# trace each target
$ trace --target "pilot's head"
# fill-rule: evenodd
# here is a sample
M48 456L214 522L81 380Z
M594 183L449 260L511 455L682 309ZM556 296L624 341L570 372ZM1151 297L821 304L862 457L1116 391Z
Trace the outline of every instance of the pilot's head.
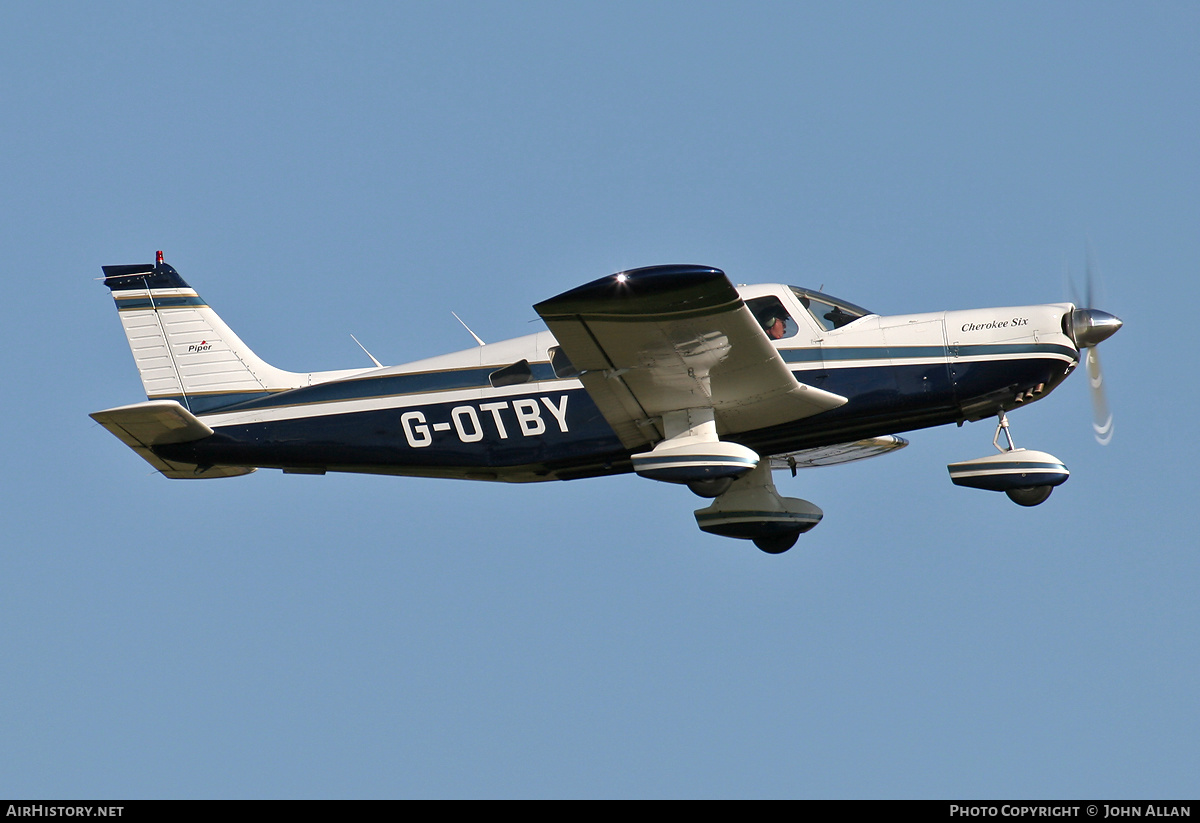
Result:
M768 313L762 319L762 325L764 330L771 339L777 340L784 337L786 330L786 324L783 318L776 314L772 313Z

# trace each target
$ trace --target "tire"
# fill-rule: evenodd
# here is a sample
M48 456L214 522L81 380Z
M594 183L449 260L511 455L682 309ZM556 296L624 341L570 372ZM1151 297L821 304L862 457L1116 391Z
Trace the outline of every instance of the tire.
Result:
M709 479L689 482L687 485L690 491L702 498L710 499L718 497L729 489L733 482L733 478L726 477Z
M795 531L768 537L759 537L753 539L754 544L762 551L769 554L780 554L785 552L794 546L800 535L800 531Z
M1022 488L1015 488L1006 490L1006 495L1014 502L1021 506L1030 507L1036 506L1044 502L1050 495L1053 490L1053 486L1046 485Z

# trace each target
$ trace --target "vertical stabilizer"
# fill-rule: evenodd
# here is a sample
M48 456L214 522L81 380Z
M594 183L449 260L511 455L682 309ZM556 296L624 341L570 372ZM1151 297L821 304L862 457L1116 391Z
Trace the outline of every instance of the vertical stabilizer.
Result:
M104 266L105 284L110 288L148 399L174 399L193 413L201 413L267 393L308 385L311 376L279 370L257 357L183 279L173 267L163 262L161 251L155 264Z

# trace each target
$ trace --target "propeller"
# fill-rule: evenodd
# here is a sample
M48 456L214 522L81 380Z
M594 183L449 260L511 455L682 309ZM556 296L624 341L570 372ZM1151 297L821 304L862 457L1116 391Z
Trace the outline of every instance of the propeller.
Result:
M1071 324L1072 334L1077 346L1083 354L1090 387L1093 410L1093 428L1097 442L1106 446L1111 442L1113 434L1113 419L1106 397L1102 370L1097 345L1116 333L1123 326L1122 321L1110 313L1092 308L1094 283L1092 256L1089 248L1087 260L1085 305L1090 308L1075 308L1071 314Z
M1093 410L1093 426L1095 438L1099 444L1107 446L1111 441L1113 434L1113 418L1107 402L1098 350L1094 347L1086 349L1085 356L1085 361L1091 394Z

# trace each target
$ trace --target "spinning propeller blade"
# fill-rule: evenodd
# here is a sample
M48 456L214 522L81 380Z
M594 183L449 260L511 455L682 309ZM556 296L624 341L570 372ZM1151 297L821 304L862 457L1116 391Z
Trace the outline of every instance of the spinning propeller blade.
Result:
M1113 418L1107 402L1097 345L1121 329L1122 323L1116 316L1094 308L1076 308L1072 313L1071 319L1073 336L1079 349L1083 350L1086 370L1088 376L1093 408L1093 425L1096 441L1102 445L1109 445L1113 435ZM1085 305L1089 307L1093 305L1094 293L1094 283L1092 254L1089 246L1087 259Z
M1111 442L1113 434L1113 419L1107 403L1098 351L1096 348L1088 348L1085 353L1086 363L1086 368L1090 386L1093 410L1093 427L1096 440L1102 445L1107 445Z

